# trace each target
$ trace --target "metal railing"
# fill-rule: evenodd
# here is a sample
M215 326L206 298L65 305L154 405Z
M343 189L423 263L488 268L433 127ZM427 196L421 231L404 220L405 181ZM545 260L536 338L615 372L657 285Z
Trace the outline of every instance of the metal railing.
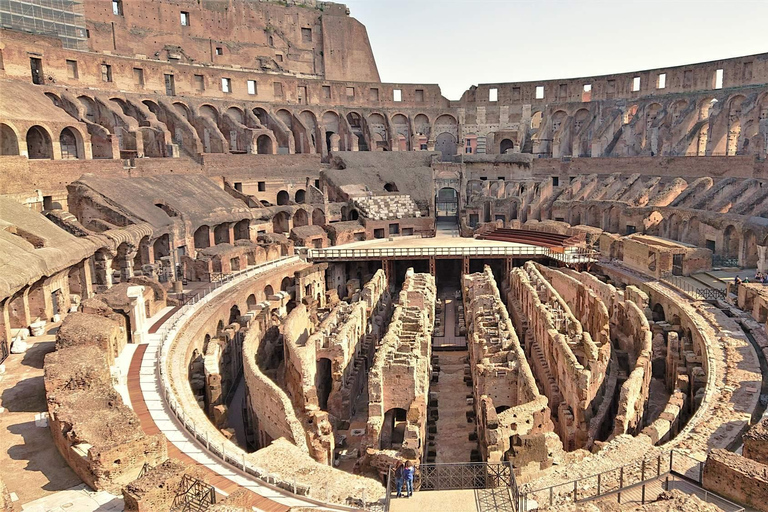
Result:
M518 510L531 511L565 502L581 503L611 496L615 496L618 503L631 501L643 503L656 498L653 494L661 488L668 490L668 484L670 480L685 482L699 489L702 484L704 461L693 457L677 450L671 450L652 457L646 457L606 471L559 484L531 490L524 490L519 493ZM722 498L701 489L702 493L706 492L712 499L727 502Z
M663 274L660 279L661 281L685 293L695 300L725 300L726 296L726 291L713 288L699 287L689 282L685 277L668 274Z
M519 491L512 466L510 462L491 463L487 462L470 462L468 463L423 463L418 465L414 477L414 492L431 491L473 489L477 490L486 489L496 489L503 490L515 511L520 501ZM385 510L389 510L391 494L397 491L395 482L394 469L390 467L387 473L387 492L385 502Z
M177 418L185 430L205 448L206 452L223 462L259 480L261 484L277 492L293 494L305 501L332 509L349 511L368 508L364 489L360 500L361 506L353 507L337 504L326 504L308 496L310 486L299 481L294 477L290 482L284 477L272 474L246 461L246 452L221 436L218 442L210 437L209 431L215 435L216 429L200 409L186 413L171 383L167 372L170 347L186 322L197 310L234 285L264 273L301 262L297 256L289 256L254 266L226 276L220 281L212 283L205 289L191 297L166 321L158 332L160 339L156 369L160 391L169 412ZM202 415L199 426L192 417L196 412Z
M728 257L717 255L713 255L712 260L712 266L715 267L727 267L725 268L739 267L739 263L738 258Z
M598 251L582 248L569 248L559 251L544 247L523 245L515 245L507 247L496 246L438 247L359 248L339 248L307 249L303 251L308 259L315 261L369 259L400 258L406 259L440 257L529 257L542 256L570 263L583 263L596 261L599 255Z
M173 512L204 511L208 509L211 505L216 503L216 492L214 487L204 481L184 474L180 482L170 510Z

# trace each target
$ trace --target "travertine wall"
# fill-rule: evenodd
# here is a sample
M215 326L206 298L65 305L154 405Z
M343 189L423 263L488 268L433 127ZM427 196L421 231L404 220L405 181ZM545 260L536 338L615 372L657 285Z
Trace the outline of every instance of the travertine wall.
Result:
M481 452L484 460L491 462L511 460L516 469L523 469L530 463L538 470L551 464L552 454L561 443L552 433L554 427L551 420L547 397L539 393L535 379L508 314L506 306L502 302L490 267L486 266L483 273L463 275L462 282L470 365L473 384L473 394Z
M518 321L517 330L524 334L526 350L535 375L543 387L552 407L556 430L568 451L590 445L598 431L599 425L589 425L598 410L603 398L605 380L611 355L611 348L607 331L607 322L600 322L604 326L597 332L599 344L592 339L592 335L584 329L556 288L547 279L533 262L527 262L523 268L515 268L510 275L510 301L518 301L523 315ZM527 325L522 325L522 318L527 319ZM581 292L586 294L586 289L580 285Z
M424 448L429 384L431 376L431 336L434 325L436 293L434 275L414 273L413 269L408 269L404 283L398 297L389 327L378 348L369 375L369 416L363 445L376 450L381 449L390 444L391 426L385 423L394 408L406 411L406 422L403 442L399 451L402 456L409 459L420 459Z

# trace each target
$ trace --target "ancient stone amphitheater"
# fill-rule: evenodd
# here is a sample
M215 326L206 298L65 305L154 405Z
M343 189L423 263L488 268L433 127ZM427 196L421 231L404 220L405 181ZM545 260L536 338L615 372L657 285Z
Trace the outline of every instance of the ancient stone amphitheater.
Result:
M365 29L341 4L315 1L11 0L0 7L0 510L250 511L323 510L768 510L768 349L768 287L761 279L768 269L768 54L605 76L473 86L456 102L445 99L436 84L382 84ZM414 498L397 499L394 466L416 462Z

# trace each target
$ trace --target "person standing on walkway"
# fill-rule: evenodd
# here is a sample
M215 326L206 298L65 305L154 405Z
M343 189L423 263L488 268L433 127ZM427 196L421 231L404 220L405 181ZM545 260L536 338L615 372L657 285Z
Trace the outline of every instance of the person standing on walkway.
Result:
M404 469L405 469L401 460L397 460L395 465L394 474L397 493L395 497L400 498L402 490L404 478Z
M407 461L405 465L404 474L404 478L407 492L406 497L409 498L413 495L413 483L415 471L415 467L411 461Z

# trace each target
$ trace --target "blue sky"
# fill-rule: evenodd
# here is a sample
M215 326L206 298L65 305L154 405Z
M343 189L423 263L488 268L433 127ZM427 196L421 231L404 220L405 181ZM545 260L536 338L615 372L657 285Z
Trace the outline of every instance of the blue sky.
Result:
M565 78L623 72L713 60L768 51L768 0L475 0L337 0L349 6L352 15L366 25L382 81L410 83L439 83L446 98L457 99L472 84Z

